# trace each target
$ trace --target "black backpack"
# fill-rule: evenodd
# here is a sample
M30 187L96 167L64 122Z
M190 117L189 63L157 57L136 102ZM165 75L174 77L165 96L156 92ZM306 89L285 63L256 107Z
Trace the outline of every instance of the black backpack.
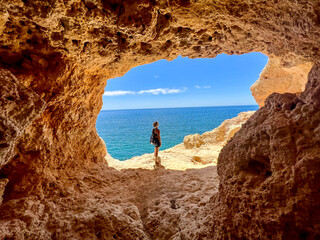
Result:
M155 137L154 130L153 128L152 133L150 139L150 144L154 144L156 140Z

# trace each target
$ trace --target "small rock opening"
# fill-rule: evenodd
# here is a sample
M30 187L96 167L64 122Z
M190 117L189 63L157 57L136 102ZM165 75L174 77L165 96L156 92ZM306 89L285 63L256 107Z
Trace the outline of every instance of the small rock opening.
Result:
M250 159L248 163L247 171L252 174L257 175L268 177L272 175L272 173L270 167L270 159L269 159L265 157L262 159L264 160L263 162L255 159Z

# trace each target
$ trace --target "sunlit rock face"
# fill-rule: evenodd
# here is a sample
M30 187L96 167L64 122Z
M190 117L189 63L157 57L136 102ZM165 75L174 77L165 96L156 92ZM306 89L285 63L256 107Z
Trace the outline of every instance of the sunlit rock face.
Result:
M15 156L9 163L1 167L0 174L2 186L5 186L1 211L6 210L1 227L6 229L4 237L38 239L63 238L63 231L80 238L82 230L85 237L92 239L114 237L128 239L126 235L119 235L120 229L131 229L135 237L148 238L148 228L152 236L178 236L175 231L183 231L182 226L189 227L188 220L182 225L179 217L175 217L175 228L164 224L162 229L157 229L157 222L150 221L144 226L139 219L133 224L128 216L122 217L124 207L119 209L119 198L113 202L117 207L101 213L96 206L108 207L107 199L120 193L113 189L111 179L120 182L126 181L125 177L115 180L111 176L119 173L110 172L105 161L106 149L95 130L95 122L102 105L102 96L107 79L120 76L133 67L162 59L173 59L179 55L193 57L215 57L218 53L239 54L257 51L279 60L279 65L286 68L298 66L319 60L320 8L318 1L255 1L190 1L186 0L176 1L101 1L97 0L51 1L36 0L32 1L9 0L0 2L0 67L11 71L20 83L41 97L48 104L44 112L21 132ZM318 120L318 95L311 89L317 89L318 83L316 82L297 98L293 95L272 95L267 101L266 106L253 116L246 126L247 131L239 131L224 149L220 159L219 170L221 181L219 192L219 209L214 203L205 211L218 219L199 218L197 224L211 227L212 231L205 230L196 236L204 238L214 233L216 238L255 238L256 234L262 238L316 238L319 230L314 220L319 214L314 206L318 179L316 170L319 153L315 148L318 137L315 125ZM112 218L113 223L121 223L123 228L115 229L108 225L110 219L106 214L118 211ZM230 180L242 177L245 184L253 185L236 188ZM135 203L143 213L149 212L141 207L143 201L140 197ZM88 207L94 213L87 218L83 217ZM288 107L295 98L298 102L294 108ZM261 129L265 129L270 139L265 139ZM124 199L124 205L133 200L130 196ZM241 159L240 170L234 168ZM236 144L241 137L247 142ZM91 170L98 176L91 175L86 177ZM267 159L258 156L269 156L270 164ZM168 235L165 227L172 229ZM256 168L263 168L258 175ZM127 193L124 185L121 193ZM267 188L258 188L258 183ZM80 232L77 223L82 223ZM104 230L94 229L97 225ZM289 205L283 208L283 201ZM95 173L92 168L100 168ZM140 186L136 181L132 186ZM303 150L297 147L307 146ZM114 192L104 195L109 190Z
M238 239L244 237L251 239L318 239L320 235L320 224L319 220L320 210L320 126L320 64L315 64L309 75L309 79L304 92L298 96L289 93L281 94L275 93L267 98L265 106L258 110L243 126L235 135L222 151L218 161L218 172L220 177L219 198L220 202L219 206L220 222L216 226L222 226L216 230L217 237L222 236ZM235 226L242 230L236 232Z
M223 146L226 144L241 127L254 113L254 111L249 111L247 112L242 112L238 114L238 116L231 119L227 119L221 123L221 125L211 131L206 132L201 135L197 134L191 135L189 135L185 137L183 142L185 149L199 148L203 145L208 144Z
M251 88L252 94L260 107L264 106L264 102L267 97L271 94L275 92L280 93L284 93L288 92L293 93L300 93L305 90L305 85L307 81L308 74L313 64L312 62L308 62L300 64L293 66L284 66L281 64L279 59L270 58L266 66L261 73L259 79L253 84Z

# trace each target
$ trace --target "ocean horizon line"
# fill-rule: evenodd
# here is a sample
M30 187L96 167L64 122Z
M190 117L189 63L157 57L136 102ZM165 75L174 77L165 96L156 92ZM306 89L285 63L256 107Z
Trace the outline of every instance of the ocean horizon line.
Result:
M154 147L149 143L152 126L151 122L158 121L161 123L161 132L162 145L161 150L168 149L182 143L185 136L195 134L203 134L204 132L211 131L219 126L225 120L237 117L240 112L255 111L259 108L258 105L231 105L227 106L217 106L168 108L116 110L102 110L98 116L96 123L97 132L101 138L105 141L108 152L113 158L123 161L136 156L140 156L146 153L153 153Z
M199 106L181 107L168 107L150 108L137 108L119 109L103 109L100 111L117 111L134 110L146 110L163 109L173 109L190 108L206 108L223 107L240 107L251 106L255 106L259 107L259 105L257 104L250 104L248 105L226 105L208 106Z

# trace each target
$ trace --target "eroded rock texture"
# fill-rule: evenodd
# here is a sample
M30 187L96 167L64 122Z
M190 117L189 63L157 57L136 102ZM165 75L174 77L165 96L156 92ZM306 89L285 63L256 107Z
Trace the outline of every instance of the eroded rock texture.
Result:
M38 116L42 113L46 105L45 103L36 93L20 84L18 80L7 70L0 69L0 103L1 107L0 116L0 168L7 163L13 157L14 151L14 147L17 143L18 138L24 131L27 126Z
M243 126L225 147L220 154L218 162L218 172L220 177L219 198L220 202L219 207L220 223L215 225L216 237L219 239L225 237L235 239L320 239L320 191L320 85L320 65L316 64L311 70L305 92L298 96L289 93L281 94L274 93L267 98L265 106L258 110Z
M97 162L104 162L105 148L95 130L95 122L102 105L102 97L106 79L122 75L132 67L162 59L173 59L179 55L193 57L214 57L220 53L237 54L258 51L270 56L277 56L284 65L296 65L319 58L319 10L318 1L250 1L152 1L145 0L133 1L12 1L1 2L1 34L0 64L11 71L25 85L40 95L49 105L40 120L29 126L19 146L20 153L12 164L16 166L7 166L6 175L10 175L12 192L20 191L19 183L24 185L23 191L42 190L41 183L35 188L34 183L41 179L54 182L66 169L75 167L80 169ZM23 182L13 172L19 173L19 166L29 171L22 171L33 181ZM26 187L29 182L32 186Z
M275 92L280 93L287 93L285 92L294 93L300 93L304 91L307 80L308 74L313 64L312 62L308 62L296 65L296 66L282 66L279 60L280 59L270 58L266 66L261 73L259 78L251 87L252 94L260 107L264 106L265 99L271 94Z
M212 239L211 223L213 215L208 214L213 208L210 199L216 197L218 186L218 178L215 166L202 169L192 169L185 171L177 171L161 169L156 171L141 169L131 169L120 171L104 168L98 164L84 172L69 170L70 177L62 188L63 192L58 195L52 193L45 196L29 196L7 201L0 206L0 239L126 239L197 239L201 238ZM51 191L57 191L57 186L51 186Z
M1 238L27 239L74 238L106 239L110 238L127 239L131 237L122 234L128 229L134 238L176 239L183 238L196 239L203 238L212 239L212 233L217 238L287 238L316 238L319 231L315 220L319 215L314 199L318 190L318 154L317 145L318 97L314 90L319 85L316 81L297 99L294 94L272 95L264 108L255 115L246 126L247 131L240 131L222 153L219 169L221 181L218 205L213 195L200 204L199 198L191 196L185 209L171 217L171 208L161 203L155 213L161 213L161 219L173 219L171 225L154 221L158 215L148 218L149 203L158 203L151 199L145 198L134 201L129 195L122 199L121 194L129 190L125 188L126 176L111 171L104 160L106 150L95 129L95 122L102 105L102 96L107 79L122 75L133 67L162 59L173 59L179 55L193 57L215 57L218 53L239 54L257 51L278 59L280 67L298 66L319 60L320 30L319 26L320 6L317 0L249 1L235 0L209 1L175 1L159 0L117 1L81 0L65 1L37 0L31 1L9 0L0 2L0 67L11 71L21 84L39 95L47 104L46 110L24 130L17 147L18 151L14 158L0 170L0 177L9 180L5 188L1 208ZM177 198L184 185L173 185L162 199L170 199L172 190ZM184 192L205 190L192 187L199 184L194 180L198 173L187 177L191 184ZM132 209L132 216L122 215L127 207L134 209L137 205L143 213L141 219ZM150 178L132 182L135 191L144 181L152 179L152 173ZM198 208L191 208L198 204L206 206L200 215L194 215ZM174 175L169 183L178 183L183 174ZM114 205L107 209L108 199L115 196ZM116 181L121 182L124 190L116 190ZM242 175L244 185L235 185ZM126 174L139 175L138 170ZM246 139L244 143L237 143L240 138ZM204 218L204 213L213 214ZM194 235L195 229L202 229Z
M8 182L8 179L4 178L3 178L1 179L0 180L0 206L2 203L3 199L2 197L4 193L5 187Z

